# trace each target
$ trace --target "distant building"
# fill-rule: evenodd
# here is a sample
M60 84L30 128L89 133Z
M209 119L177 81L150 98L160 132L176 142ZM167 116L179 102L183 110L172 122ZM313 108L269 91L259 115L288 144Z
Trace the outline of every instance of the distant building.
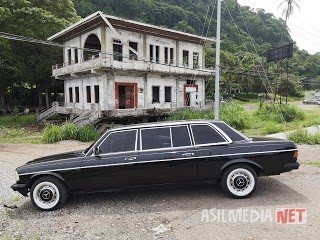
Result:
M156 26L107 15L97 12L89 16L52 36L48 40L63 44L63 64L53 65L52 74L56 79L64 80L64 89L65 101L62 105L55 103L55 110L51 111L64 113L71 112L76 113L94 110L105 116L121 116L142 114L147 114L149 109L174 109L186 107L203 107L205 103L205 81L215 72L205 68L205 44L212 43L213 39ZM85 51L91 49L97 52ZM38 119L45 118L44 115Z

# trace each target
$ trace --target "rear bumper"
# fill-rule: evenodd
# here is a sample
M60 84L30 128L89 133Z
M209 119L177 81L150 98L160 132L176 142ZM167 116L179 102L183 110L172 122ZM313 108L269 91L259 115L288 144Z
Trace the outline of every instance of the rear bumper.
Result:
M21 184L15 183L17 184L13 184L11 187L13 190L18 192L24 196L27 196L28 191L28 187L27 184Z
M295 163L288 163L284 165L285 172L286 171L290 171L296 169L298 169L300 165L298 162L293 162Z

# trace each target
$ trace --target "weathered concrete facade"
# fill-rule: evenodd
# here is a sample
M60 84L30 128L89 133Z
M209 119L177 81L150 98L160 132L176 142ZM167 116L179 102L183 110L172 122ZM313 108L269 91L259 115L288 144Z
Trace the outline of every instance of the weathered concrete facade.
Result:
M53 76L64 81L65 103L72 103L75 108L91 110L93 104L99 105L100 110L113 110L134 108L138 109L169 108L179 108L188 106L195 107L201 107L205 105L205 81L213 74L212 70L205 69L205 56L204 52L205 44L214 41L211 39L163 28L110 16L97 12L49 38L50 40L62 43L65 47L63 51L64 64L53 66Z

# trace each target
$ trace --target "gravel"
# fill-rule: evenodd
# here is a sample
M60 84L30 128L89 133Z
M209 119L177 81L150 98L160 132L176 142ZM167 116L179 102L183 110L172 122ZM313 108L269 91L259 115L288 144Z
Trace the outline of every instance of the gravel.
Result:
M320 193L320 168L309 164L304 164L297 170L277 176L260 178L256 193L249 199L240 200L230 199L223 195L219 187L214 185L191 186L178 188L162 189L155 189L82 195L71 197L64 208L53 212L42 212L35 209L28 198L21 197L10 189L10 185L14 182L14 169L20 165L36 157L86 148L87 144L67 141L67 142L49 145L19 144L0 144L0 207L0 239L127 239L259 239L317 239L320 235L320 209L319 205ZM241 208L259 211L270 209L274 212L278 208L298 207L307 208L308 214L307 224L282 225L274 222L263 222L246 223L242 222L230 223L201 221L203 214L203 209L223 209L228 210ZM301 163L319 161L320 146L313 146L299 145ZM18 205L16 209L5 208L3 204L10 206Z

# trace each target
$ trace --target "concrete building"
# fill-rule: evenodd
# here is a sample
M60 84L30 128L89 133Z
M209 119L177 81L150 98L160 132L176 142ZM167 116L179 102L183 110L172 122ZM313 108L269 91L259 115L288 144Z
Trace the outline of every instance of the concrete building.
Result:
M146 115L153 111L169 111L185 107L205 107L205 82L215 72L205 68L205 45L213 42L213 38L208 38L147 24L107 15L101 12L97 12L48 38L48 40L63 44L63 55L64 63L52 66L52 76L64 81L64 89L65 103L54 103L52 108L45 111L38 116L39 120L55 113L72 113L79 116L88 112L101 116L115 116Z

